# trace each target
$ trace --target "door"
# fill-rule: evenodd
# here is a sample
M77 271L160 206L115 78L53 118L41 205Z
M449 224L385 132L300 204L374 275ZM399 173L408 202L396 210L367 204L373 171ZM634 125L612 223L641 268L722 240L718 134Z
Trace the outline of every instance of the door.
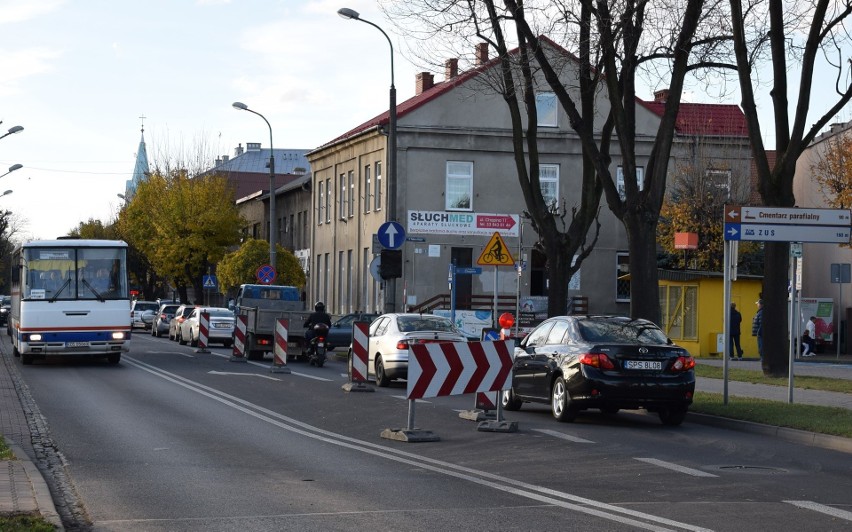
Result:
M456 294L456 308L467 310L471 309L472 284L472 275L455 275L456 284L455 288ZM472 248L465 248L453 247L451 250L451 259L457 268L462 267L472 267Z

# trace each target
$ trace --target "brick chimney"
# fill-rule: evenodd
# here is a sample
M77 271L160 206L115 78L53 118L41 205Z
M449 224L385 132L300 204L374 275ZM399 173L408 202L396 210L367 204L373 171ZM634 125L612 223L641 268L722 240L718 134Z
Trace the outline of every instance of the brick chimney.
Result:
M475 57L476 55L476 66L480 66L488 62L489 57L488 43L480 43L476 45Z
M445 60L445 81L455 78L458 74L458 60L459 59L455 58Z
M422 72L417 74L416 75L416 84L415 95L419 95L424 92L430 89L434 86L434 78L432 74L428 72Z
M241 142L235 150L235 157L237 157L243 154L245 152L244 151Z
M662 89L654 92L654 102L659 103L666 103L669 96L669 89Z

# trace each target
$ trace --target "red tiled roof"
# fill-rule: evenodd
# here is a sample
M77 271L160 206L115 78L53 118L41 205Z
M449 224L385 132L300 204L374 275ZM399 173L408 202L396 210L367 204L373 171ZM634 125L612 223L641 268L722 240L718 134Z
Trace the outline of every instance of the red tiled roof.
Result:
M677 133L687 135L733 136L742 137L748 137L748 131L745 117L739 106L730 104L717 104L689 103L681 102L675 127ZM659 116L663 116L666 104L662 102L637 100L640 104Z
M682 134L697 134L727 136L747 136L747 128L744 115L737 105L681 103L675 131ZM479 66L464 72L451 79L436 83L429 89L397 105L397 119L407 114L499 63L498 56ZM323 148L377 127L386 125L389 121L389 110L361 124L313 150L315 152ZM662 117L665 104L651 101L643 101L637 97L637 102ZM545 36L539 36L540 39L575 61L579 61L576 56ZM517 48L508 53L513 54L517 53Z

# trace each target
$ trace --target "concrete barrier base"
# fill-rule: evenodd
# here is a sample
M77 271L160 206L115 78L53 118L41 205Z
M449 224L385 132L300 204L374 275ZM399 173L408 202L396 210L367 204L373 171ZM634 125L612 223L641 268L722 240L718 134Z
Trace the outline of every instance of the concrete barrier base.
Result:
M356 383L347 383L342 386L342 389L347 392L373 392L375 391L373 387L362 382Z
M478 422L483 421L496 419L496 412L492 411L477 409L472 410L467 410L459 412L459 416L460 418Z
M382 438L409 443L420 442L433 442L440 441L439 437L430 431L414 428L416 429L386 429L382 431L381 436Z
M484 421L478 424L477 431L510 433L517 432L518 428L517 422L513 421L507 421Z

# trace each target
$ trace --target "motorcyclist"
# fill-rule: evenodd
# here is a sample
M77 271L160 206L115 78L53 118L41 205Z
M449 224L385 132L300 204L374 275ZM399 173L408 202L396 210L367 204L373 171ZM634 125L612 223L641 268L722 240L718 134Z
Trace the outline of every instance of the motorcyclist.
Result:
M331 326L331 317L325 310L324 302L320 301L315 304L315 311L309 315L308 319L304 322L305 332L305 339L307 344L309 345L314 336L313 327L318 324L324 324L330 328Z

